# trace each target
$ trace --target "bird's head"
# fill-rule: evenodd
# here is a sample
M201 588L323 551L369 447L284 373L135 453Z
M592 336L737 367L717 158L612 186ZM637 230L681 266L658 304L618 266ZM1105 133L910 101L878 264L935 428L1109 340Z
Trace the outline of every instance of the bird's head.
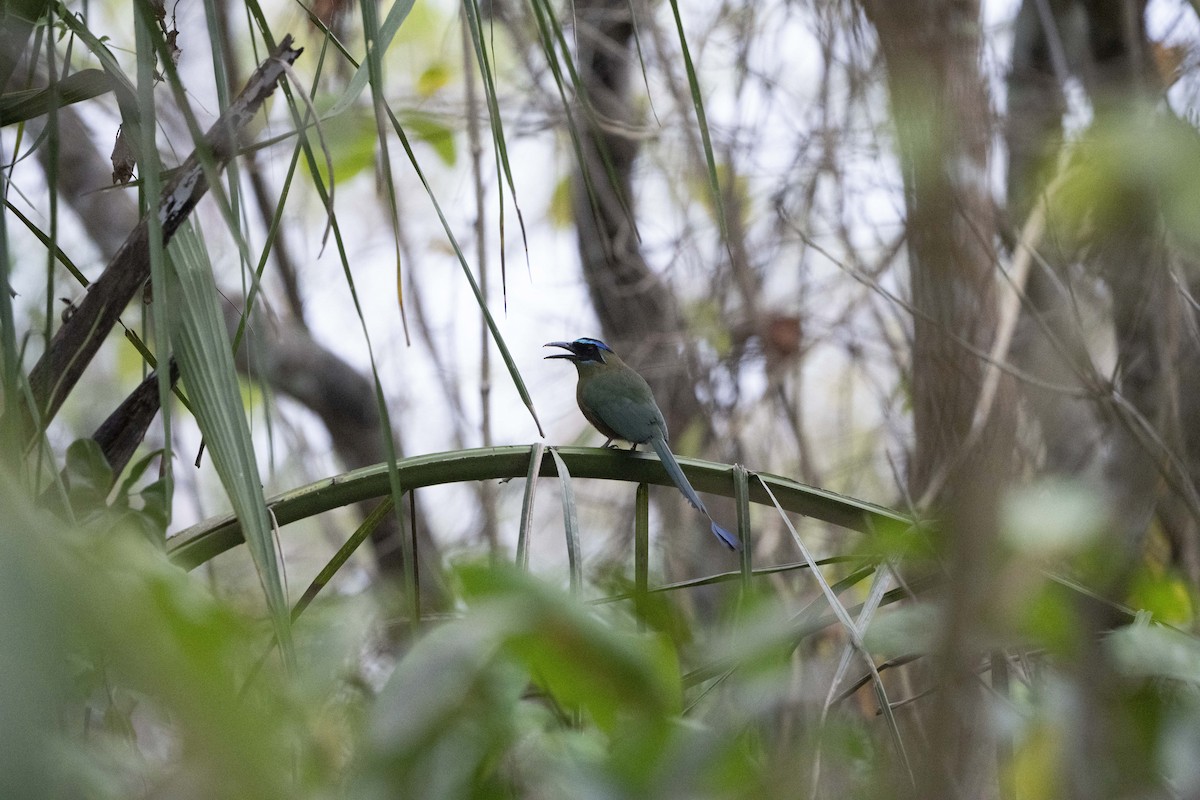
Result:
M565 353L557 353L544 357L548 359L568 359L577 365L593 364L602 365L606 363L606 353L615 358L615 352L601 340L590 338L581 338L571 342L556 342L546 343L545 347L559 347L569 351Z

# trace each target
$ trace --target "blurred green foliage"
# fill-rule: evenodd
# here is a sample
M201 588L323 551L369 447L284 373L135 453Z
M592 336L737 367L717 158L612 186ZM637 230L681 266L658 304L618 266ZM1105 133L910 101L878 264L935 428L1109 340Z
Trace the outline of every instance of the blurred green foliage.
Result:
M79 439L68 446L62 478L62 488L73 518L83 528L100 535L124 528L136 529L148 540L162 547L169 522L169 502L166 479L160 478L137 487L148 467L162 456L162 451L152 451L141 458L128 469L119 486L115 486L116 478L98 443L92 439Z
M603 573L584 593L607 592L598 604L508 565L466 562L453 569L454 614L423 625L397 652L380 641L382 605L369 597L320 597L295 623L297 662L290 672L279 663L261 599L223 599L164 555L153 491L133 504L149 458L116 481L90 443L72 445L62 480L71 513L29 500L17 480L0 481L6 513L0 533L0 659L3 663L0 797L421 798L514 797L741 798L844 797L904 796L908 785L859 659L831 690L832 665L847 647L827 602L804 569L773 573L775 583L798 592L793 603L759 577L729 596L738 601L709 620L682 611L684 587L657 592L636 607L627 577ZM1007 784L1032 797L1060 797L1075 754L1072 743L1094 713L1116 722L1113 763L1097 773L1120 796L1171 786L1200 787L1200 774L1184 748L1200 744L1200 639L1164 625L1149 610L1096 642L1080 635L1089 597L1063 571L1094 576L1092 551L1104 542L1104 521L1077 486L1049 485L1011 496L1005 544L995 563L1001 593L977 635L981 652L1005 652L1010 676L1007 692L988 694L992 732L1011 741L1012 756L998 765ZM902 591L886 594L864 643L884 674L898 714L912 713L889 668L916 659L920 667L936 645L942 609ZM928 533L887 530L856 558L824 568L839 601L857 618L880 555L903 572L937 562ZM1151 571L1133 581L1130 597L1175 597L1169 577ZM1190 624L1190 604L1155 601L1178 624ZM1101 695L1087 694L1098 664L1112 664ZM921 764L920 740L907 743Z

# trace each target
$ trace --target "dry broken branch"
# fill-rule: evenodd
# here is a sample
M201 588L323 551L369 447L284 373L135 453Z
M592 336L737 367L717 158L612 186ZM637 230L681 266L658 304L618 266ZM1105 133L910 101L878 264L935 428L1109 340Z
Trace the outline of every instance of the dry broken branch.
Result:
M57 332L30 374L30 385L39 423L44 426L53 418L127 305L150 275L150 230L148 213L131 233L98 280L92 284L74 314ZM284 71L303 51L291 48L292 40L288 35L253 74L242 91L213 126L165 188L155 212L161 225L164 247L210 186L204 167L206 159L220 169L237 153L241 132L273 91Z

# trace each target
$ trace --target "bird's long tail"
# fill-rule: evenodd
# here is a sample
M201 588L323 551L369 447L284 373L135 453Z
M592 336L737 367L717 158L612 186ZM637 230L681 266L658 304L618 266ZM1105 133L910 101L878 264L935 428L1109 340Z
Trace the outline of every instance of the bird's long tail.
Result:
M692 506L705 515L710 520L712 533L716 536L728 547L734 550L740 550L741 546L737 538L713 520L707 509L682 470L665 440L660 437L654 437L650 442L670 478Z

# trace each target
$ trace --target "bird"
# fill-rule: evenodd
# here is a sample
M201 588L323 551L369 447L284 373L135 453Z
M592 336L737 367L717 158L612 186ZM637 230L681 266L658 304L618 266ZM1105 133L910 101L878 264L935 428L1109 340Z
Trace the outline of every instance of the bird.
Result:
M669 477L692 506L708 518L712 531L729 549L740 550L742 545L733 534L715 522L679 465L668 444L668 432L664 417L646 380L626 363L604 342L593 338L580 338L571 342L559 341L547 343L545 347L561 347L569 352L550 355L545 359L563 359L571 361L577 369L578 377L576 397L578 405L585 418L608 439L603 446L608 447L616 440L629 441L632 450L642 444L649 444L658 456Z

